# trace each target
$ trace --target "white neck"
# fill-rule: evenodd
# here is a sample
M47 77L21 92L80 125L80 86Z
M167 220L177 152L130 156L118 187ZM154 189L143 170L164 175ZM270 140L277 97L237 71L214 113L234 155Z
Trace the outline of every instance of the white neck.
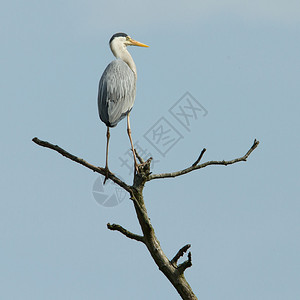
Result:
M114 56L117 58L121 59L128 64L128 65L133 72L135 76L136 77L137 77L137 73L136 66L130 54L127 49L126 45L123 43L116 41L118 40L113 40L110 45L111 50Z

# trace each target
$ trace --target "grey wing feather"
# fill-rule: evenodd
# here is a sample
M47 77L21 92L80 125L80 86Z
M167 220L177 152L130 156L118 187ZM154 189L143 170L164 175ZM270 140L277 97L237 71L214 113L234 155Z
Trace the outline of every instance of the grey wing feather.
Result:
M136 90L136 81L134 73L124 61L118 59L113 61L108 65L103 74L101 78L99 83L98 100L98 107L100 119L104 122L107 126L112 127L116 126L118 122L124 118L131 110L133 106L135 98Z

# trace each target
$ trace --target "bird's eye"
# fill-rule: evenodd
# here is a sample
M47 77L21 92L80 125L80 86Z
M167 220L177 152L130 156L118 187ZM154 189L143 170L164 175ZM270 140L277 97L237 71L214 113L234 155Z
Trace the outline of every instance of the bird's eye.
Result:
M130 36L126 36L126 40L128 41L131 40Z

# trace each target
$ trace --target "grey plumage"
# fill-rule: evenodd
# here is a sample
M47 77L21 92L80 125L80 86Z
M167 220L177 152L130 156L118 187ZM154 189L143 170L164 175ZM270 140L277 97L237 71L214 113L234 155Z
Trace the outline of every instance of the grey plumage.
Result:
M111 127L115 127L118 123L121 120L130 112L133 106L135 98L136 90L136 80L135 75L126 62L120 59L116 59L109 64L105 70L101 78L99 83L98 102L98 109L100 118L107 126Z
M111 38L109 44L112 52L116 59L109 64L105 70L99 82L98 99L98 110L100 118L107 126L107 131L106 136L107 140L106 147L105 181L109 178L108 159L108 154L110 134L110 127L114 127L127 115L127 132L131 145L134 161L135 171L138 172L138 164L131 135L130 120L129 115L134 103L136 91L136 85L137 73L135 64L130 54L127 49L127 46L150 47L133 39L125 33L116 33Z

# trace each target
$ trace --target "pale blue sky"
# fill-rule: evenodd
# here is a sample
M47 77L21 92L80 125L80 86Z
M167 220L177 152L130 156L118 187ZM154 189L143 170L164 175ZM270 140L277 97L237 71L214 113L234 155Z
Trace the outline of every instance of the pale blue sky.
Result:
M91 193L97 175L49 150L40 148L30 141L35 136L53 142L96 165L105 165L105 127L98 118L96 101L98 81L107 64L114 59L107 44L112 34L122 30L151 48L129 48L138 68L137 98L131 117L133 135L158 161L153 172L164 172L180 169L194 162L203 147L208 148L202 161L229 159L243 155L256 137L261 143L246 163L225 167L209 167L180 178L149 182L144 191L149 215L165 253L171 258L185 243L191 243L193 267L186 271L186 276L199 299L246 300L300 300L300 240L299 169L300 55L300 1L191 1L187 2L161 1L53 1L10 1L2 4L0 14L1 55L0 90L2 106L0 122L2 127L0 226L1 253L0 264L0 299L180 299L175 290L159 271L144 246L106 229L107 222L120 224L134 232L140 232L131 202L127 198L117 206L109 209L98 204ZM164 157L147 143L143 136L162 116L172 123L183 137ZM188 91L209 113L192 123L189 132L179 125L168 111ZM123 120L111 133L110 168L130 184L131 178L119 160L130 147ZM107 194L114 190L107 186Z

